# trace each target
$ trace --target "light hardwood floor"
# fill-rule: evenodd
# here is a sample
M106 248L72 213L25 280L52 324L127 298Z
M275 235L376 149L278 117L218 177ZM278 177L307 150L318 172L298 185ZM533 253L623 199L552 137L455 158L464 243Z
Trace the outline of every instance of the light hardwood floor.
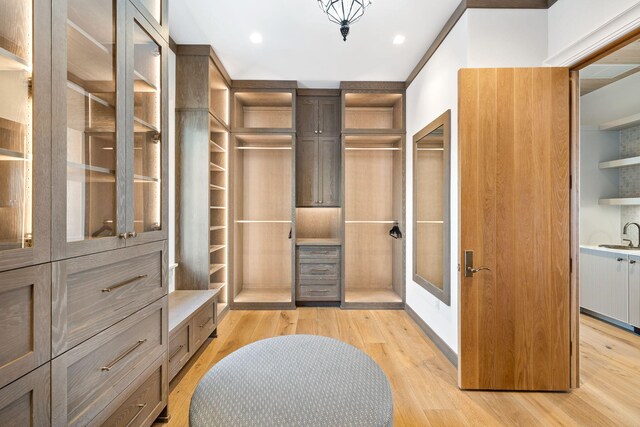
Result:
M380 365L390 380L394 394L395 426L490 426L497 425L640 426L640 337L585 316L581 320L582 387L570 393L463 392L457 388L457 371L422 333L404 311L349 311L332 308L303 308L295 311L231 311L223 321L218 330L219 337L206 345L172 382L169 403L171 418L169 426L187 426L190 398L198 382L211 366L237 349L254 341L274 336L292 334L317 334L337 338L364 350Z

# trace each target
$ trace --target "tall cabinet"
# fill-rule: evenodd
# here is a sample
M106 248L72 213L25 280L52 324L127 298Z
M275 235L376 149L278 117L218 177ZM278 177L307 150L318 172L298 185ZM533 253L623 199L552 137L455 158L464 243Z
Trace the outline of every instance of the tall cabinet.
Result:
M167 405L167 186L167 50L166 0L88 0L23 1L9 0L0 4L0 91L4 100L0 112L0 186L6 188L0 197L0 272L0 301L1 340L7 350L0 357L0 425L22 423L13 415L24 416L34 425L150 425Z

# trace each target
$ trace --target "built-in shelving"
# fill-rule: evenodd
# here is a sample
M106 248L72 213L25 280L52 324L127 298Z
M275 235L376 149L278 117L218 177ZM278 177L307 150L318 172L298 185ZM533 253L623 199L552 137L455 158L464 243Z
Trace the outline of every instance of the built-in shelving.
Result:
M294 131L294 117L293 110L295 96L292 90L279 92L275 91L251 90L236 90L234 93L234 117L233 130L236 132L252 132L261 133L290 131Z
M343 128L344 132L359 133L388 134L393 133L404 134L404 98L402 93L354 93L348 92L344 94L344 119Z
M600 199L599 202L600 205L606 205L629 206L635 206L640 205L640 197L634 197L630 198L612 198Z
M602 131L616 131L625 129L633 127L640 125L640 113L626 117L601 124L598 128Z
M608 161L602 162L599 164L599 168L602 169L618 168L637 165L640 165L640 156L628 158L623 159L619 159Z
M7 71L30 71L31 69L30 64L24 59L1 47L0 48L0 70Z
M0 147L0 161L26 161L31 160L29 156L22 152L4 149Z

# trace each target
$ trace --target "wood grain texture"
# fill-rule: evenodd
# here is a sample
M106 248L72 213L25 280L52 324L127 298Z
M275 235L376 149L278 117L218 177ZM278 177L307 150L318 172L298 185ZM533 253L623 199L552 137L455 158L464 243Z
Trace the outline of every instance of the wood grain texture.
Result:
M34 426L46 426L51 424L50 409L51 411L50 394L50 364L48 363L5 387L0 390L0 425L11 427Z
M571 299L570 303L571 341L572 345L571 360L571 388L577 388L580 384L580 358L577 350L580 346L579 302L580 298L579 286L580 274L580 261L579 257L580 247L580 134L580 85L579 72L572 70L570 74L571 92L571 114L570 118L571 134L571 173L570 177L571 189Z
M457 388L456 369L403 311L352 311L329 308L301 308L290 311L231 311L218 328L218 338L208 342L172 383L169 404L171 418L168 427L188 427L189 402L198 383L211 367L236 350L258 340L276 336L305 333L333 337L363 350L379 364L389 379L394 397L394 426L502 426L525 425L602 426L635 425L640 417L635 391L640 387L639 363L640 357L640 337L582 315L582 388L566 393L465 392Z
M27 268L0 273L0 333L0 388L6 385L50 360L51 336L50 318L51 314L51 264L46 264Z
M487 266L492 270L478 273L472 278L463 277L460 292L460 386L467 389L534 390L567 390L570 385L570 212L569 176L570 164L569 119L569 76L567 68L541 69L466 69L460 71L460 102L459 141L461 208L461 263L465 249L475 251L475 267Z

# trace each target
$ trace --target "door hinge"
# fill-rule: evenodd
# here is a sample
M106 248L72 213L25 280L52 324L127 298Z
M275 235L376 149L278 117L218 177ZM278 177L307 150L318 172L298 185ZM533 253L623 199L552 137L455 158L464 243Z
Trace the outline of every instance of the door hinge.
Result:
M571 174L569 177L569 188L572 189L573 187L573 178Z
M570 273L574 272L573 271L573 260L574 259L570 258Z

